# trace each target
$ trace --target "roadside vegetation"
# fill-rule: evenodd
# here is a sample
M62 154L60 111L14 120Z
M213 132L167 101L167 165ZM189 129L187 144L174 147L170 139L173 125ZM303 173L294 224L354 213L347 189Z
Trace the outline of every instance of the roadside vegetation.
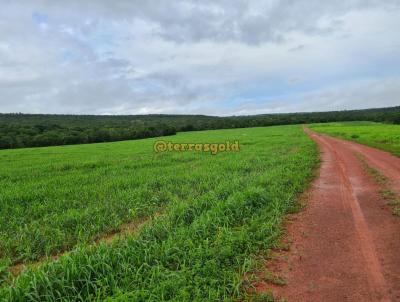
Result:
M313 172L318 162L318 153L314 143L307 137L300 126L279 126L275 127L181 133L164 139L184 143L222 143L228 140L240 140L241 152L212 154L205 153L153 153L154 139L98 144L0 151L0 202L2 206L0 224L0 301L234 301L245 299L251 285L249 273L260 263L267 250L278 244L283 216L297 207L297 199L313 178ZM139 230L124 235L111 242L92 243L117 230L124 223L147 220L148 216L152 218ZM29 267L14 278L9 271L15 263L39 260L44 262ZM62 251L69 251L57 259L40 260L45 256L55 255Z
M390 188L389 183L389 179L374 168L370 166L366 160L360 155L357 156L361 163L364 169L369 175L373 177L374 181L380 186L379 192L382 198L386 201L389 206L392 206L393 210L393 214L400 217L400 197Z
M309 128L317 132L323 133L334 136L353 141L391 152L395 155L400 156L400 125L383 124L371 122L342 122L338 123L318 124L309 125Z

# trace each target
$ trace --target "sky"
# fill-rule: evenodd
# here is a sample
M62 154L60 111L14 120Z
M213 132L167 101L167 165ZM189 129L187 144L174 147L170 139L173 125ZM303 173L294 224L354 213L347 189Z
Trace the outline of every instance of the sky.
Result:
M113 0L73 0L65 1L43 0L0 0L0 112L79 114L174 114L239 115L270 113L344 110L394 106L400 105L400 0L352 0L332 1L310 0L269 0L265 1L239 0Z

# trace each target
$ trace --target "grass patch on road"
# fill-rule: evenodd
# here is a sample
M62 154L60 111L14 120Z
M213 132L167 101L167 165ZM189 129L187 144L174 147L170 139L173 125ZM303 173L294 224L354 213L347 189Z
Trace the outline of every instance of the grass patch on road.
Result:
M370 166L363 156L360 154L355 154L360 161L365 172L367 172L374 180L380 187L379 193L381 197L385 200L387 204L393 207L393 214L400 217L400 198L395 192L390 189L389 179L377 170Z

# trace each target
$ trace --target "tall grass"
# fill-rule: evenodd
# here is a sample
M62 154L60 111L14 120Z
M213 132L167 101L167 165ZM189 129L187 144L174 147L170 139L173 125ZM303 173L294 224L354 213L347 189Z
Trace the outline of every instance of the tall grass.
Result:
M69 237L69 245L62 248L76 248L56 261L50 261L29 269L16 278L5 277L0 292L0 298L9 301L230 301L245 297L247 284L243 281L244 274L254 268L256 256L276 244L283 215L295 207L297 198L311 180L317 160L317 149L298 126L196 132L180 134L172 140L179 142L223 142L228 139L240 139L241 153L221 153L217 155L185 153L152 154L152 139L132 142L0 152L3 158L15 159L16 174L11 173L11 164L4 174L15 179L17 184L7 183L7 212L16 211L15 225L21 220L28 221L41 236L41 242L49 250ZM137 233L123 237L110 244L90 245L85 243L92 238L118 226L121 222L152 214L162 206L164 214L155 218ZM11 236L16 229L23 236L33 231L29 228L7 227L2 234L7 243L2 245L3 254L9 257L29 259L32 251L40 256L40 244L23 240L14 243ZM48 189L35 196L33 188L40 184ZM72 211L73 220L64 219L65 212ZM13 209L9 201L20 201L17 209ZM21 202L18 196L30 196L29 201ZM51 230L58 234L59 242L51 237ZM41 233L42 227L50 233ZM66 164L69 168L60 172ZM24 253L18 253L20 245ZM92 168L86 169L89 161ZM21 187L33 189L24 191ZM55 187L47 183L61 185ZM92 214L84 215L85 210Z

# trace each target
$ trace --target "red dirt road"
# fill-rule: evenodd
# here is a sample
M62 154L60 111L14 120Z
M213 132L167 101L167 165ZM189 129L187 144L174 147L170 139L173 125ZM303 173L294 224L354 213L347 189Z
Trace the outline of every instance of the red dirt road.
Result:
M323 302L358 301L364 302L375 301L400 301L400 218L393 215L390 207L379 192L380 188L365 170L356 154L361 155L368 165L387 177L390 181L387 185L392 190L400 194L400 159L388 153L355 143L317 134L305 129L311 138L318 144L322 153L322 161L319 176L311 188L309 201L305 210L294 216L287 228L288 237L292 242L289 252L278 254L276 259L267 265L268 269L287 279L287 285L281 287L262 282L256 285L256 289L260 292L272 289L276 296L285 298L288 302L313 301Z

